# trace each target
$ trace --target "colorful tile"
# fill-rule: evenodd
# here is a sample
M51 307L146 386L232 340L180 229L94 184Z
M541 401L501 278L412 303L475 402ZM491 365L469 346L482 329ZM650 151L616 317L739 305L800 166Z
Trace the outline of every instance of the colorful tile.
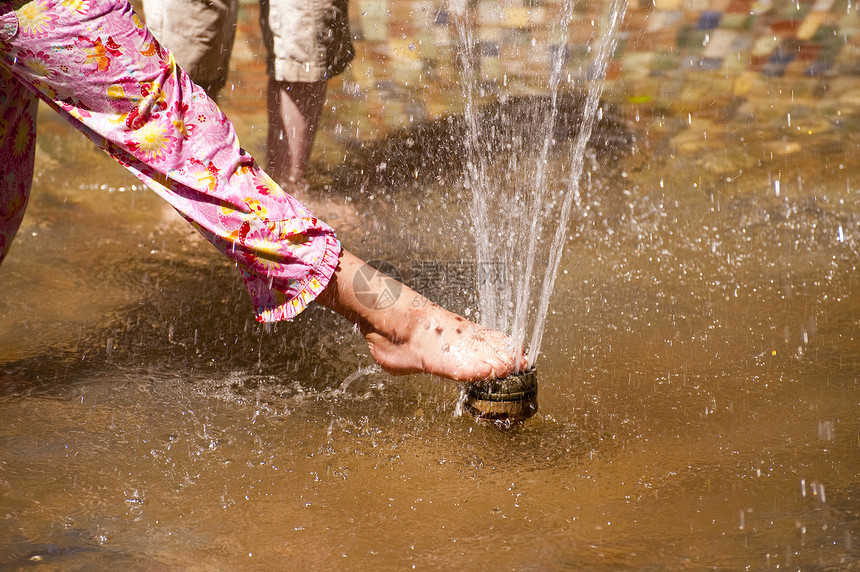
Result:
M676 28L681 21L684 14L680 11L656 11L649 16L646 32L653 33L670 28Z
M710 58L723 58L735 50L734 45L740 33L730 30L714 30L711 34L708 42L702 54L703 57Z
M707 11L701 15L696 27L697 30L712 30L718 27L722 14L721 12Z

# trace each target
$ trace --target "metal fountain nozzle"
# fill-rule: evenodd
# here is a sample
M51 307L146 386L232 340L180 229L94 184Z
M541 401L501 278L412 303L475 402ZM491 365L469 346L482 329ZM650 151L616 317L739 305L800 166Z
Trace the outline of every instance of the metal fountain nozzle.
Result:
M506 377L468 384L464 406L466 411L480 419L518 422L526 420L537 413L537 381L536 368Z

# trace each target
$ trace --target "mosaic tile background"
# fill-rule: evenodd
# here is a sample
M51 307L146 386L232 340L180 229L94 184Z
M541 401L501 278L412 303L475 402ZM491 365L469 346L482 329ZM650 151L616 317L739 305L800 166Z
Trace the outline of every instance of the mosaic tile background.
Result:
M700 117L791 124L790 115L807 120L791 127L811 132L860 113L860 53L857 6L846 0L637 0L629 4L616 49L608 70L604 98L638 121L670 113ZM454 23L458 3L435 0L351 0L350 11L357 56L347 71L329 84L327 111L318 140L322 148L349 140L372 140L410 124L463 111L458 51L461 44ZM603 25L610 2L576 1L573 20L566 30L561 26L562 0L459 0L472 14L479 43L479 86L486 101L501 95L543 94L554 58L564 57L568 84L577 87L589 70L588 48ZM243 5L231 76L235 91L225 94L224 105L232 113L250 113L248 103L259 104L264 84L256 0L246 0ZM253 119L249 134L251 148L259 146L265 126Z

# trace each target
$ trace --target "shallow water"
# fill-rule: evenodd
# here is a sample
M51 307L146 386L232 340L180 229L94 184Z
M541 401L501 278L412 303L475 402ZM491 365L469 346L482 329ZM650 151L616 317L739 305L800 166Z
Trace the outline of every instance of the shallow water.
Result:
M694 114L682 105L623 105L630 90L620 83L606 96L622 103L594 138L581 209L574 214L539 361L539 414L520 427L501 428L456 415L459 386L423 376L393 378L375 371L359 336L329 311L313 307L293 322L267 329L252 322L249 303L234 270L151 194L46 112L41 115L37 179L27 217L0 277L0 568L75 569L445 569L592 570L737 569L850 570L860 566L860 278L860 164L855 116L780 98L781 80L771 79L773 108L750 115L736 101L720 100ZM412 164L435 165L437 125L414 132L382 130L343 166L335 127L352 125L368 110L335 88L338 118L328 117L317 154L316 200L349 223L347 208L359 211L361 224L345 224L342 238L358 254L396 264L408 281L454 308L477 313L460 233L469 204L454 178L408 177ZM245 121L239 131L257 155L262 111L238 90L224 105ZM560 135L549 171L564 172L570 140ZM502 192L518 179L499 172Z

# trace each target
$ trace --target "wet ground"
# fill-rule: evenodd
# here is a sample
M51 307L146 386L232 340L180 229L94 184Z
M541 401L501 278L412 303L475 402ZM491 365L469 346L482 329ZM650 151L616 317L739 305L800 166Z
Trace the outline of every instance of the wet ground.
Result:
M84 570L369 569L662 570L852 570L860 567L860 167L854 6L841 3L657 4L631 7L604 96L606 112L590 147L582 208L575 211L540 358L539 415L518 428L487 426L456 414L459 386L427 377L393 378L375 371L358 334L331 312L312 307L292 323L257 326L236 271L147 190L47 112L41 114L36 181L28 214L0 278L0 569ZM364 257L389 261L416 287L458 310L478 313L468 276L468 200L460 182L459 99L453 35L435 2L353 2L360 55L346 75L333 84L315 156L311 202L340 228L344 244ZM501 92L506 110L541 102L541 69L533 62L555 4L531 2L484 24L486 100ZM254 6L245 4L233 72L235 87L223 100L249 150L261 157L265 133ZM576 119L560 126L549 166L561 185ZM727 52L709 48L726 30L737 32ZM581 22L600 15L599 5L581 6ZM500 193L517 182L499 169ZM571 48L571 75L585 65Z

